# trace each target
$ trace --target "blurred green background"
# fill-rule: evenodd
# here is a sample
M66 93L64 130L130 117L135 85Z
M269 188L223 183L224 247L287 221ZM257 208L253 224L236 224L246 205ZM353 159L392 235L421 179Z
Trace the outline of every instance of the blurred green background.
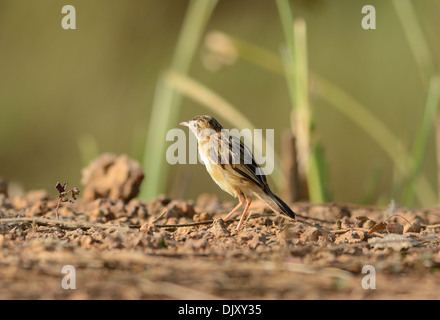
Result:
M26 190L43 188L51 191L57 181L69 181L70 186L80 186L81 170L96 147L101 152L125 153L142 163L148 125L158 76L169 67L189 1L171 0L86 1L72 0L0 0L0 176L23 185ZM391 0L364 1L354 0L299 0L290 2L295 18L302 17L306 20L309 68L341 88L365 106L393 132L410 151L423 114L427 85L423 81L394 6ZM380 204L388 204L395 195L395 169L388 155L360 128L332 106L312 92L311 103L315 117L315 129L323 146L328 169L327 178L331 201ZM213 72L205 64L204 36L188 73L233 104L259 128L275 128L275 148L279 151L281 134L290 127L291 104L285 78L240 59ZM278 10L275 1L219 0L203 33L219 31L254 44L278 55L285 40ZM232 199L213 183L203 165L174 165L166 177L166 192L194 199L202 192L213 192L225 199ZM412 1L412 3L435 63L439 63L440 2L436 0ZM422 168L434 193L438 192L435 136L433 131L429 136ZM203 107L184 97L178 117L180 121L188 120L199 114L210 113ZM77 30L65 30L61 28L62 6L75 5L77 17ZM367 3L376 8L376 30L365 30L361 28L362 8ZM186 180L185 193L181 194L177 185ZM432 199L427 205L437 205L437 199ZM166 162L165 154L150 155L160 157ZM225 127L232 126L219 118Z

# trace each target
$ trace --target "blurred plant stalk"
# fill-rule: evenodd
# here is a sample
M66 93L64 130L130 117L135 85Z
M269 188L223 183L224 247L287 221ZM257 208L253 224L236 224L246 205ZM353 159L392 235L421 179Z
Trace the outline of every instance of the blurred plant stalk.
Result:
M149 123L143 160L143 169L146 176L146 181L141 189L140 198L146 200L150 200L164 192L167 178L168 165L165 160L166 142L165 137L168 130L176 125L180 111L181 100L182 96L171 87L166 85L162 74L158 80ZM178 72L182 74L187 74L206 25L218 1L219 0L192 0L189 4L183 24L174 53L171 64L171 70Z
M314 93L326 101L350 120L366 133L369 137L375 141L389 157L393 164L397 175L402 179L409 176L408 168L417 166L412 161L413 157L400 138L394 134L382 120L369 111L369 109L346 91L330 81L318 74L310 71L309 76L314 86ZM269 72L285 76L285 70L282 59L274 53L257 45L219 31L213 31L206 36L221 39L220 43L226 43L229 49L226 52L214 46L215 41L206 41L206 47L211 52L215 52L219 55L233 53L235 59L241 59L253 64ZM438 179L439 183L439 193L438 197L434 192L428 181L427 176L420 170L416 179L414 179L414 185L412 189L419 202L424 206L428 206L440 199L440 170ZM375 177L376 185L368 187L373 190L379 182L379 178ZM222 61L230 61L231 57L225 57L217 60ZM440 151L438 153L438 161L440 169ZM438 139L438 150L440 150L440 137ZM440 132L440 119L437 127ZM414 150L419 149L419 147L414 147ZM436 133L439 137L440 133Z
M420 176L425 158L427 147L428 149L428 141L435 127L436 119L438 116L438 107L440 96L440 76L433 76L430 81L422 119L417 132L413 146L411 171L408 180L405 185L402 195L403 204L407 206L413 206L415 198L415 191L417 187L417 181ZM437 157L439 157L439 146L437 143ZM439 130L437 125L437 130Z
M291 117L291 129L296 142L296 151L298 168L299 186L299 196L303 198L307 197L311 203L322 203L327 201L327 194L325 178L325 163L323 155L323 149L318 140L314 131L313 120L309 96L309 75L307 53L306 24L303 19L298 19L294 21L291 7L289 1L285 0L276 0L286 42L286 48L282 53L282 59L284 66L285 74L292 106ZM314 139L312 142L312 135Z
M305 21L301 19L297 19L294 23L294 61L289 61L286 53L285 60L286 70L293 78L291 82L294 88L290 88L293 105L291 113L291 127L292 133L296 140L296 151L297 155L300 189L302 185L309 190L307 193L304 191L299 193L302 195L308 194L311 202L317 203L324 202L323 197L318 193L312 191L321 189L316 185L318 176L313 174L314 167L309 164L312 158L311 151L312 148L310 139L312 127L311 122L311 114L309 96L309 83L307 51L306 36L306 28Z
M438 200L437 205L440 206L440 112L438 111L436 115L435 122L435 137L436 143L437 171L437 192Z
M437 120L439 116L438 106L440 97L440 78L438 68L423 31L422 26L417 16L415 8L410 0L393 0L394 7L400 22L418 70L422 83L426 89L426 99L421 122L418 128L413 145L410 163L410 171L402 193L402 203L407 206L412 206L414 203L416 190L420 187L422 167L425 159L426 151L428 147L428 140L434 127L436 131L437 181L437 186L438 190L435 203L440 205L440 145L438 141L440 134L440 127ZM421 201L423 206L431 202L435 195L430 191L430 202L426 201Z

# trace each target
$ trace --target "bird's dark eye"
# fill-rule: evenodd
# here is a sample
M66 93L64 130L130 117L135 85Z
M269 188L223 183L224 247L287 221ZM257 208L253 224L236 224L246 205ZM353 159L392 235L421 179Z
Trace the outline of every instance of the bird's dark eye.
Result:
M194 128L195 127L198 125L195 123L192 124Z

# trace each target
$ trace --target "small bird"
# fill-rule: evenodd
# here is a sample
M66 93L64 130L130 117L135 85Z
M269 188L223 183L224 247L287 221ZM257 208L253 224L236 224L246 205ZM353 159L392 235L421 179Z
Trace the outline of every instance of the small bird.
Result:
M295 220L296 216L289 206L285 203L271 191L266 178L260 166L256 162L250 149L237 137L224 130L220 123L214 118L209 115L197 116L192 120L180 123L180 125L187 126L195 135L198 141L198 150L201 158L213 180L218 184L220 188L235 197L239 199L239 204L229 213L222 219L226 221L246 202L245 208L237 226L236 230L240 229L252 201L252 195L265 200L271 209L290 218ZM280 210L273 209L269 202L273 202Z

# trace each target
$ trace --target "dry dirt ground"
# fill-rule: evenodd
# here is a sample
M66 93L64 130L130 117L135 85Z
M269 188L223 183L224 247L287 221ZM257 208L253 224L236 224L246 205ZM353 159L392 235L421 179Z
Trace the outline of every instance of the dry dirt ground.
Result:
M255 201L251 208L251 215L240 231L236 232L237 220L224 222L220 218L235 206L235 202L221 202L214 195L203 194L195 201L172 200L163 196L148 204L135 199L125 203L120 200L99 199L89 202L79 199L73 203L63 202L59 209L59 220L55 216L57 199L52 192L37 190L12 199L0 194L0 299L342 299L440 299L440 209L411 210L403 208L366 207L351 205L328 204L316 206L305 203L292 203L292 209L299 215L297 222L285 220L276 215L261 202ZM65 265L74 266L74 274L62 270ZM76 289L63 289L63 281L70 285L75 285ZM364 289L362 283L366 287L375 285L376 289ZM375 269L365 269L362 274L363 267L370 265Z

